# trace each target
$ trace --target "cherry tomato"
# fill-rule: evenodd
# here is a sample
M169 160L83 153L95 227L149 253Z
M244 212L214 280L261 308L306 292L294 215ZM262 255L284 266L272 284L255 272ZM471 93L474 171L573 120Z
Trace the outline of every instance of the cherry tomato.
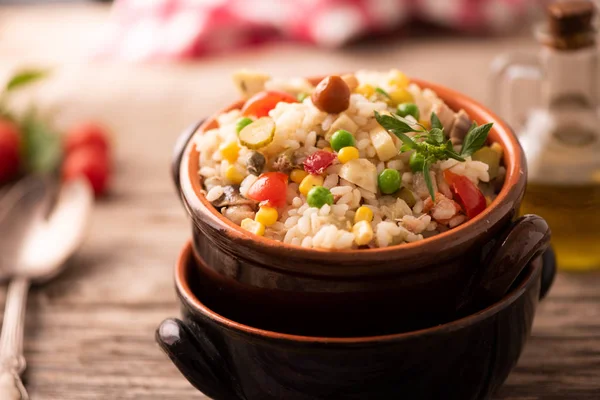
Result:
M465 176L456 174L448 170L444 170L444 178L448 183L457 201L462 207L469 219L473 218L483 211L486 207L486 201L484 196L477 186L466 177Z
M74 126L69 130L67 132L65 140L65 151L67 155L78 149L92 147L107 153L109 149L109 143L106 131L103 127L93 122L84 122Z
M331 165L337 156L333 153L322 150L319 150L307 157L304 163L304 168L306 172L317 175L323 173L325 169Z
M256 201L264 202L268 205L275 207L279 207L285 205L287 196L287 191L288 175L280 172L268 172L260 175L253 185L249 188L248 195L249 198Z
M0 183L5 182L16 176L19 170L20 154L19 156L20 138L20 132L18 126L9 120L0 120Z
M107 154L98 148L89 147L76 149L67 155L62 167L62 176L65 181L77 178L82 175L87 178L94 190L96 197L100 196L106 191L109 175L109 168Z
M298 102L296 97L284 92L276 91L264 91L258 93L247 100L241 111L243 116L254 116L258 118L267 116L269 111L273 109L279 102L294 103Z

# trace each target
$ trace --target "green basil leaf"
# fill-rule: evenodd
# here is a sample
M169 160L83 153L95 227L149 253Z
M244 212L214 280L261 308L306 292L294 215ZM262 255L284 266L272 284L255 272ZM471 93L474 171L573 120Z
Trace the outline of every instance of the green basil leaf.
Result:
M468 156L472 155L475 151L479 150L485 143L487 139L488 134L493 124L494 123L489 123L484 125L475 127L467 134L464 140L460 153L461 156Z
M386 97L386 98L390 99L390 95L383 89L379 87L378 87L375 89L375 93L376 92Z
M436 113L432 111L430 119L432 129L439 129L443 130L443 126Z
M29 84L33 83L46 77L50 72L46 70L31 70L25 70L18 73L13 76L6 84L5 89L8 92L25 86Z
M445 153L448 158L451 158L461 162L467 161L465 159L458 154L453 150L451 150L445 149Z
M479 125L474 121L473 121L468 131L469 132L470 132Z
M413 149L413 147L407 144L402 144L402 146L400 148L400 152L405 152Z
M444 135L442 130L438 128L432 128L429 132L429 138L431 138L433 142L433 144L439 145L444 143Z
M56 171L59 166L62 155L62 148L60 136L41 120L36 118L32 113L23 120L22 125L23 153L26 166L28 172L50 173Z
M382 115L375 111L375 118L384 129L391 132L402 139L397 133L402 133L415 132L415 129L405 122L398 118L393 117L388 115ZM408 138L410 142L414 142L412 139Z
M422 174L423 172L425 182L427 186L429 193L432 199L432 201L435 201L435 195L431 178L429 171L430 169L430 164L432 163L427 158L423 164Z
M403 142L403 146L407 146L410 149L416 149L417 147L417 143L413 141L410 137L403 133L394 131L392 129L392 133L396 135Z

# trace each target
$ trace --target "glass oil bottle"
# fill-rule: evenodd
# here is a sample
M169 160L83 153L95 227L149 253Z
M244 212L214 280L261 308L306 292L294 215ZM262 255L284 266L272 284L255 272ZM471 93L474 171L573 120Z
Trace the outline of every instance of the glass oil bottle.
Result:
M593 27L595 8L590 1L554 2L547 7L547 22L536 29L536 37L541 46L537 54L506 55L496 59L492 69L492 96L501 101L496 104L498 111L503 109L517 133L526 155L528 167L528 185L521 209L521 213L535 213L546 219L552 231L552 245L556 252L559 269L582 270L600 269L600 124L598 90L598 49L596 45L596 33ZM535 96L530 107L515 107L516 99ZM519 93L518 85L536 82L535 88Z

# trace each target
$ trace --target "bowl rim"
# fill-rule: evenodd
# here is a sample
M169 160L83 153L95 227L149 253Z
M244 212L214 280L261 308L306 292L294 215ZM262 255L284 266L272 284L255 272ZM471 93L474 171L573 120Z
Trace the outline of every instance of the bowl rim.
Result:
M419 241L378 248L364 249L332 249L306 248L255 235L246 231L226 218L213 206L206 199L202 192L201 180L192 178L198 176L199 164L198 152L195 146L194 136L210 128L219 114L241 107L243 100L239 100L221 110L206 120L196 129L184 150L180 165L180 190L187 207L200 213L200 218L236 244L255 249L263 253L281 256L281 251L286 251L286 256L316 260L331 257L341 261L367 262L389 258L391 254L400 251L408 258L417 257L421 252L440 251L474 240L481 232L496 224L507 215L513 207L505 207L518 201L524 190L527 172L526 164L522 148L509 125L494 113L478 102L459 92L438 84L410 77L411 83L415 83L423 89L432 89L452 109L463 109L480 124L490 122L495 123L490 134L503 148L503 160L506 170L506 176L504 184L497 196L485 210L474 218L450 230ZM317 82L322 78L309 78L313 82Z
M472 325L491 317L509 306L522 296L541 274L542 266L539 257L528 265L525 275L517 287L508 292L502 299L477 312L449 322L431 327L402 333L369 336L349 337L327 337L298 335L267 330L247 325L230 319L214 311L205 305L193 292L186 278L186 271L190 266L190 261L197 262L193 256L192 241L188 240L180 252L174 268L175 287L180 299L186 306L203 315L218 325L235 332L270 340L298 342L312 344L359 344L392 342L456 331Z

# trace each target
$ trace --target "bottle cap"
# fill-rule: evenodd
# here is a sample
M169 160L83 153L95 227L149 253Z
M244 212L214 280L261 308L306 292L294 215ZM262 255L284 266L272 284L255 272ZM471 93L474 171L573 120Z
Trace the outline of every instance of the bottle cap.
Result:
M590 1L580 0L567 1L563 0L550 3L547 7L547 26L540 29L536 32L538 39L544 44L560 50L573 50L591 46L595 43L595 39L596 33L593 24L596 10L594 4Z
M595 12L595 6L591 1L581 0L575 1L558 1L550 4L547 8L549 19L549 24L550 32L554 35L562 37L570 36L593 31L592 22Z

